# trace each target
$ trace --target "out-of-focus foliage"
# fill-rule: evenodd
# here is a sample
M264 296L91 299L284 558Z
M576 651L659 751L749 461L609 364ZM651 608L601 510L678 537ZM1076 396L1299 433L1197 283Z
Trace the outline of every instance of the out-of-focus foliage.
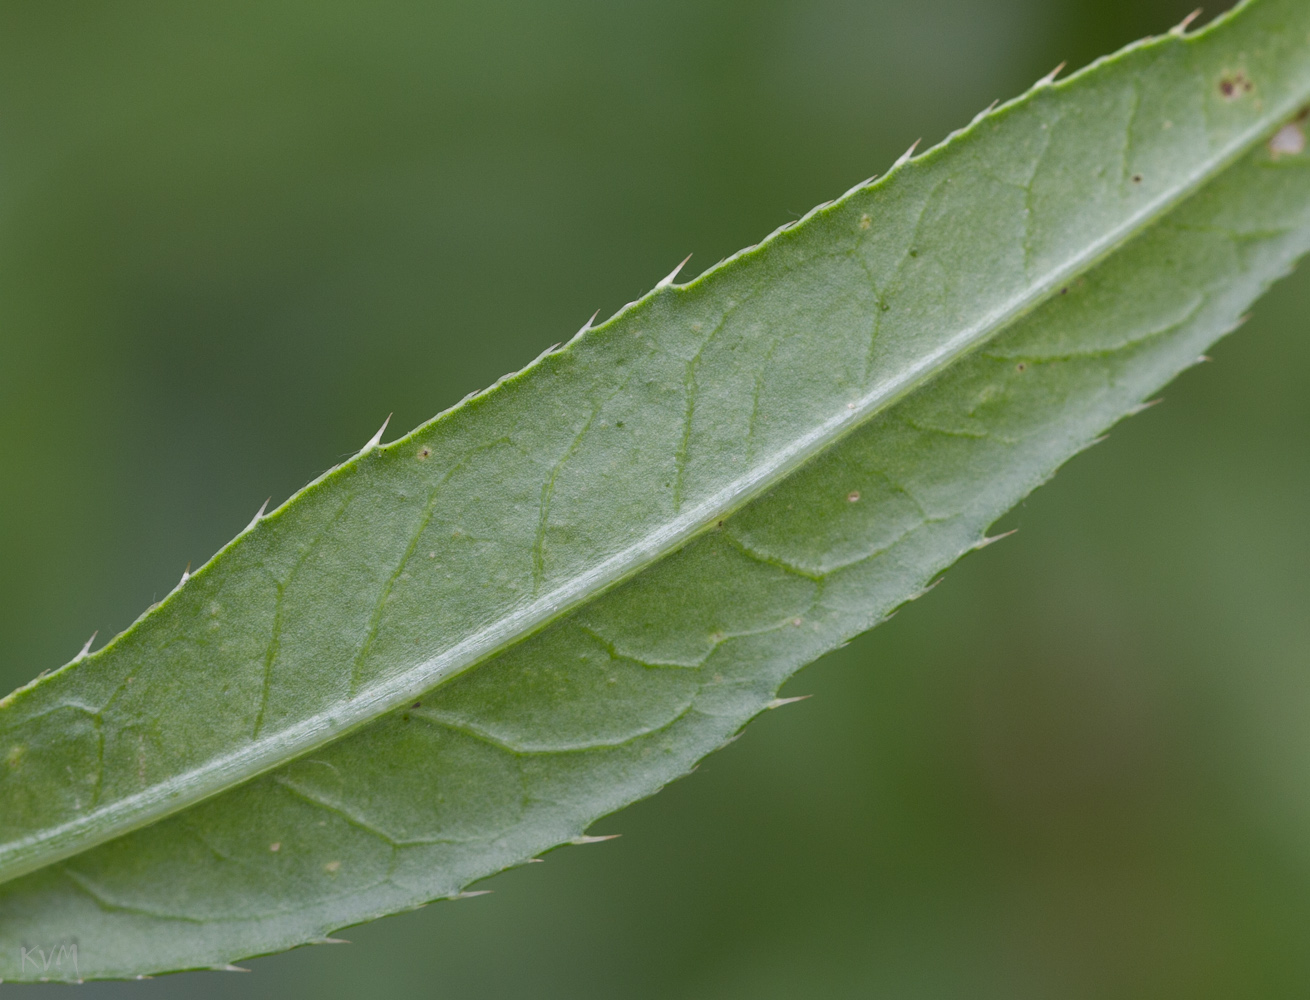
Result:
M115 632L226 539L271 490L283 496L361 440L390 409L406 427L577 328L579 299L610 309L642 289L689 249L712 260L883 165L922 130L961 125L986 95L1013 93L1065 56L1076 62L1180 19L1187 5L946 3L585 7L251 4L207 13L159 5L1 12L0 287L0 428L12 456L0 493L0 662L9 688L76 649L93 627ZM1307 925L1306 654L1305 490L1304 281L1279 290L1248 331L1170 393L1168 403L1080 460L1015 518L1020 538L959 570L932 599L803 677L815 701L769 721L689 782L611 822L627 839L498 880L499 895L361 928L352 955L319 949L258 963L255 981L172 980L155 991L285 991L287 982L348 993L446 985L454 995L909 995L1225 996L1239 989L1293 993L1309 973L1299 945Z

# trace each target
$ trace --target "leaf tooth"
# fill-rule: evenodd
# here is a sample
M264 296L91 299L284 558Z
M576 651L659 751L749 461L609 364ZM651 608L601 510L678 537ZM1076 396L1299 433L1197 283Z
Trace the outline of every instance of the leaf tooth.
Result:
M868 178L855 184L839 197L836 201L842 201L859 191L871 185L877 179L878 175L876 174Z
M983 549L999 541L1009 537L1017 533L1018 529L1016 528L994 536L985 536L972 546L975 551Z
M773 710L791 704L803 701L809 699L812 695L804 695L785 698L776 698L767 703L765 707L768 710Z
M389 414L379 429L360 451L360 455L366 454L378 446L393 414Z
M596 843L616 839L620 834L602 835L598 836L584 835L577 836L571 839L568 843L579 846Z
M265 500L244 531L248 532L254 528L264 515L271 500L271 496Z
M999 99L996 99L973 118L970 124L975 124L980 121L996 109L999 103Z
M245 972L250 972L251 970L247 968L237 966L228 962L227 964L210 966L212 971Z
M678 275L691 258L692 254L688 254L686 258L674 268L672 272L655 285L656 290L661 290L672 286Z
M593 325L599 314L599 308L593 314L567 343L570 344L584 335L593 328Z
M343 944L351 944L349 940L330 937L321 937L307 942L314 945Z
M1127 416L1135 416L1145 411L1154 407L1163 402L1163 397L1143 402L1131 408L1127 412Z
M921 138L915 140L907 150L896 160L891 169L894 170L909 161L922 141Z
M1181 37L1185 36L1187 29L1202 13L1202 9L1198 8L1189 14L1178 24L1170 30L1170 34L1176 36Z
M88 656L92 645L98 634L98 629L86 642L77 655L74 657L72 662L79 662Z
M1033 89L1049 86L1053 84L1060 73L1064 70L1067 65L1067 61L1063 61L1058 65L1049 73L1037 81L1034 85Z
M471 898L483 895L489 894L494 890L476 890L472 891L462 891L447 898L453 900L457 900Z

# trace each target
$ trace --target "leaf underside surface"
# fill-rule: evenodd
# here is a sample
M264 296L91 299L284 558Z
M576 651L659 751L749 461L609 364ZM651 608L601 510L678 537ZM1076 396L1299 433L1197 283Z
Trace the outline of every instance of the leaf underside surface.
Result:
M80 976L117 977L209 967L322 939L336 928L459 894L469 884L580 836L593 821L655 791L732 738L800 667L878 623L984 540L989 525L1238 324L1248 306L1310 247L1310 161L1297 140L1310 94L1310 7L1301 0L1251 0L1203 31L1148 40L977 118L969 127L684 285L668 281L609 320L388 446L373 444L261 518L113 642L0 700L0 978L21 981L73 970L38 970L24 948L76 943Z

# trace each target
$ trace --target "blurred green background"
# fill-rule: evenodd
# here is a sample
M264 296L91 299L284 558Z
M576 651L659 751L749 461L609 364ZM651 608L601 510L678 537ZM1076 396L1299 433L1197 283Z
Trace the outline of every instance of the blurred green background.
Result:
M225 4L3 0L0 15L0 685L6 690L70 658L93 630L112 635L240 529L269 493L277 501L364 443L390 411L395 433L412 426L643 292L691 250L690 275L885 166L917 136L933 143L993 100L1015 95L1064 58L1075 66L1182 19L1195 0L662 0L641 4L567 0L230 0ZM392 918L346 933L355 944L253 960L251 976L205 973L83 988L82 996L698 998L843 997L1304 997L1310 988L1310 359L1310 273L1262 301L1251 324L1167 393L1167 403L1124 425L1003 522L1020 534L957 567L930 597L791 682L814 699L766 717L689 779L599 825L624 837L490 880L496 894Z

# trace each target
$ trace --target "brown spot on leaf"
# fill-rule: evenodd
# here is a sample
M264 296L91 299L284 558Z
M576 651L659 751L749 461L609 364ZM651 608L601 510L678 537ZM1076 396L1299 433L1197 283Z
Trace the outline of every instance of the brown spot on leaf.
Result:
M1225 74L1219 81L1218 88L1221 95L1225 100L1235 101L1248 94L1254 90L1254 84L1241 70L1233 73Z
M862 496L858 490L852 490L847 496L847 501L851 503L858 502Z
M1016 364L1016 371L1021 373L1025 372L1027 367L1024 362L1020 362Z
M417 457L421 460L427 459L431 456L432 452L431 448L425 445L418 450Z

